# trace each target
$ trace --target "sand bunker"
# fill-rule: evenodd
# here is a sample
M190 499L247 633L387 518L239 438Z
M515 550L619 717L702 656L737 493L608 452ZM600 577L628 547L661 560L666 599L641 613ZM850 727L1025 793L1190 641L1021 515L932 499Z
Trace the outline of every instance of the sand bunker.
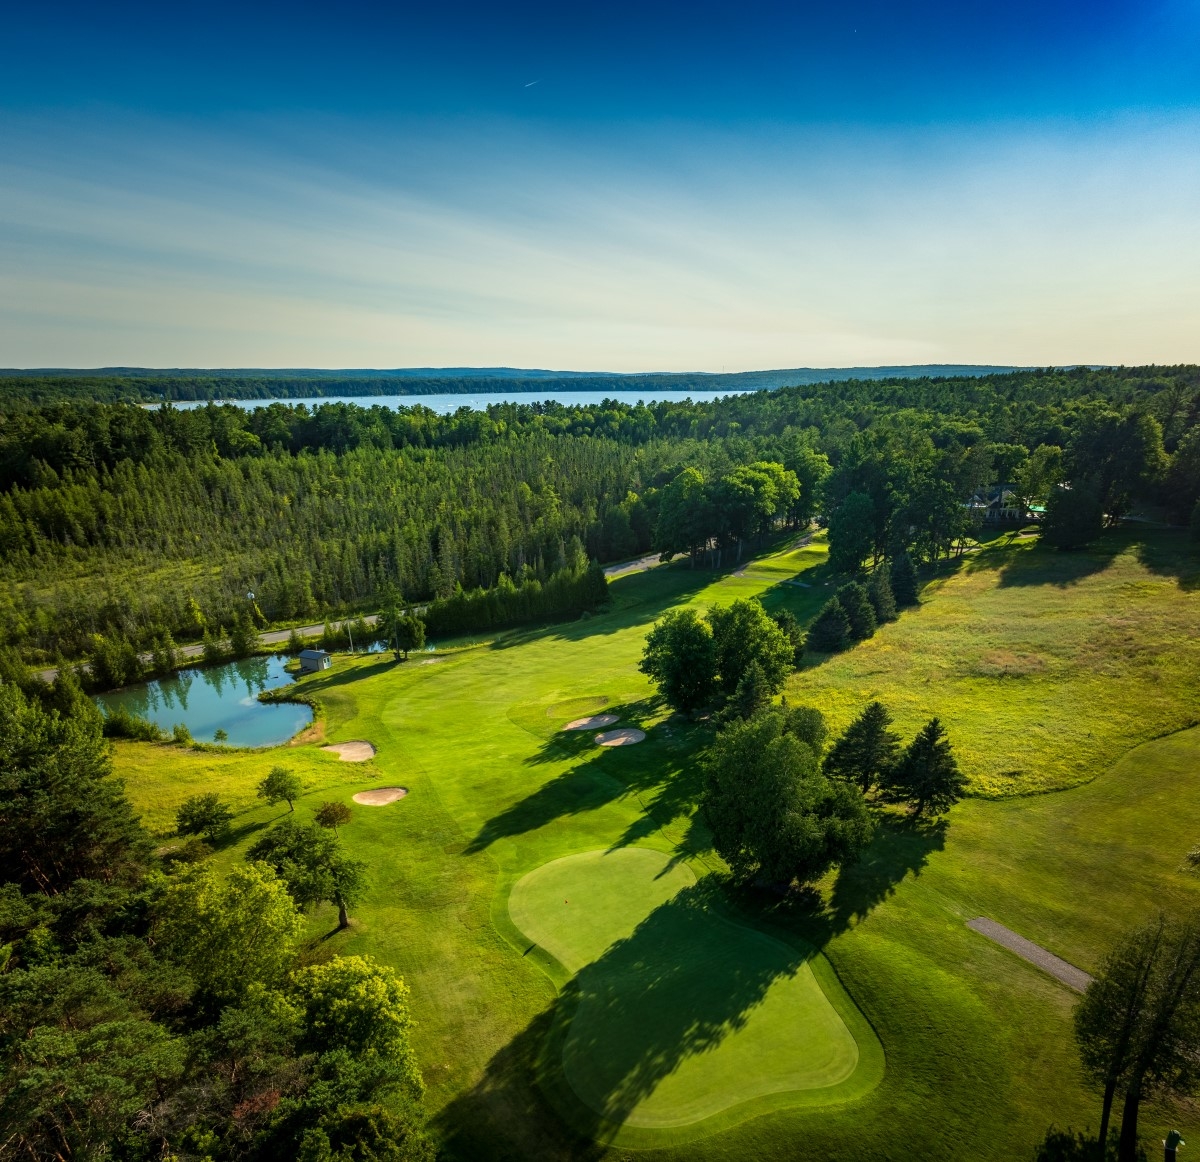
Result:
M386 805L401 799L407 795L407 789L399 787L387 787L374 789L360 792L353 795L353 800L357 803L364 805L379 806Z
M600 714L576 719L566 724L561 730L566 731L577 731L600 728L614 724L618 721L618 716L614 714Z
M374 757L377 749L370 743L362 740L353 740L347 742L323 746L321 750L337 753L342 761L353 762L361 762L366 761Z
M423 659L417 664L424 665L429 665L436 664L442 661L444 659L435 657Z
M599 733L594 737L597 745L605 747L613 747L631 745L638 743L644 740L646 736L642 730L635 728L625 728Z

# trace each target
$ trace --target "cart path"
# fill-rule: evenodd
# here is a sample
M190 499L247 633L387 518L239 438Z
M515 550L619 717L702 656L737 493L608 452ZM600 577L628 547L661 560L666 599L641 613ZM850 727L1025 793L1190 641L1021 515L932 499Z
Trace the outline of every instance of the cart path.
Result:
M1077 992L1084 992L1092 980L1092 976L993 920L985 917L977 917L966 922L968 927L996 942L1047 973Z

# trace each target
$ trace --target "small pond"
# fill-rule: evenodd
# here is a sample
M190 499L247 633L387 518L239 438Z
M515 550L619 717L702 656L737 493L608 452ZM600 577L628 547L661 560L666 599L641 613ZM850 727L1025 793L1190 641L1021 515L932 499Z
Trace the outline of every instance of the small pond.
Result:
M258 692L290 684L293 679L284 668L289 658L282 656L254 657L214 667L181 670L171 677L96 696L103 709L120 707L150 721L169 733L176 724L183 723L198 742L214 742L217 730L225 730L229 746L262 747L282 744L311 723L313 715L309 706L295 703L259 703Z

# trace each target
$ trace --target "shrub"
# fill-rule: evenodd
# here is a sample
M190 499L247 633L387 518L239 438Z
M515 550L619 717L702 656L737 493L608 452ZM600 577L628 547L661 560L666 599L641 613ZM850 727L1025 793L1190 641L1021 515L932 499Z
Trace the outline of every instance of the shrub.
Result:
M106 737L140 741L157 742L163 740L163 732L155 724L144 718L134 714L121 705L106 711L103 726L103 732Z
M233 813L229 807L221 802L217 794L211 792L190 797L178 809L176 815L176 830L179 835L200 835L211 842L216 842L228 832Z

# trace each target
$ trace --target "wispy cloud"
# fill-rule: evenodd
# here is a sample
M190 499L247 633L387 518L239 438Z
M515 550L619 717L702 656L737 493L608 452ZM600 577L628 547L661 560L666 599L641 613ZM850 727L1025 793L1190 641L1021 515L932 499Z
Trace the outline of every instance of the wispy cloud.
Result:
M1188 116L1146 116L1135 119L1042 125L998 124L922 131L844 128L826 131L761 125L724 133L684 123L554 128L494 120L434 120L396 124L294 119L202 125L78 120L70 132L27 117L1 126L9 147L0 163L0 364L96 364L343 366L495 364L623 369L753 367L941 360L1027 363L1195 359L1194 319L1200 306L1200 123Z

